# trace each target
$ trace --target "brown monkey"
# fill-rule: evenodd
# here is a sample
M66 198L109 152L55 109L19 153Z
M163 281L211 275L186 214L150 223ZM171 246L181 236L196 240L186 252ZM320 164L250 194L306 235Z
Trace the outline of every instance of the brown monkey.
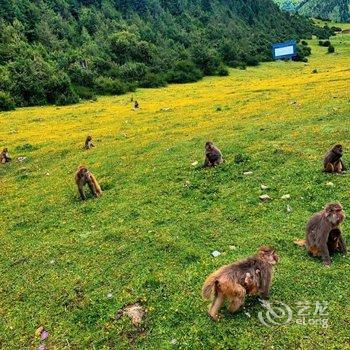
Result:
M209 299L212 295L213 300L209 310L209 315L216 321L218 320L219 310L227 298L229 301L229 311L234 312L243 305L246 295L259 295L263 298L268 298L272 275L272 268L278 261L278 256L272 248L268 247L261 247L257 254L244 260L228 265L222 267L210 275L206 280L203 286L202 294L205 299Z
M95 197L97 197L102 194L102 191L96 179L92 173L85 167L84 166L80 166L77 171L75 176L75 180L82 200L86 200L86 196L83 188L86 183L89 187L92 193Z
M134 104L134 109L138 109L139 107L139 105L138 101L135 101Z
M324 161L324 170L325 172L336 173L341 173L341 172L346 170L346 169L343 162L341 158L343 154L343 150L342 145L338 144L337 144L330 149L325 156Z
M7 162L9 162L13 159L9 157L8 148L4 148L2 152L0 154L0 162L3 164Z
M87 136L86 141L85 139L85 144L84 148L88 150L92 148L93 147L95 147L92 141L92 137L91 136Z
M341 235L340 225L345 219L345 214L341 205L337 203L330 203L323 210L313 215L306 226L306 248L311 256L317 256L321 258L326 266L330 266L331 264L330 254L337 252L344 254L347 252L345 243Z
M203 167L213 167L222 163L223 159L221 151L210 141L207 141L205 145L205 161Z

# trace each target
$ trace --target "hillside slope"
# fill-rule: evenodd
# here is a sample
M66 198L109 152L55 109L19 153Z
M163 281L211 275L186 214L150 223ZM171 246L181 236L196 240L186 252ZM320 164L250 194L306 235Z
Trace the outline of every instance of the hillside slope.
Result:
M292 12L298 11L299 13L307 16L312 17L337 21L346 22L350 22L350 4L349 0L276 0L274 1L280 5L281 9Z
M189 82L198 80L204 75L226 75L227 71L223 64L241 68L271 59L270 46L272 42L288 39L307 38L324 30L315 27L306 19L284 13L270 0L218 0L214 1L200 0L88 0L59 0L41 1L21 0L2 0L0 8L0 109L10 108L14 105L21 106L50 103L65 104L76 102L79 97L90 99L96 94L121 94L138 86L147 87L163 86L168 82Z
M310 41L313 53L308 64L291 62L271 62L241 70L232 69L228 77L208 77L197 83L142 90L124 96L102 97L97 100L64 107L23 108L13 112L0 113L0 145L9 147L13 162L0 166L1 192L0 253L0 349L37 349L41 342L49 349L69 350L74 349L240 349L349 349L350 298L349 279L350 257L334 256L332 268L326 270L319 260L309 258L305 251L295 246L293 240L304 236L305 225L309 217L330 201L340 201L349 215L350 191L350 175L332 176L322 172L322 156L333 143L343 143L345 151L344 161L350 165L350 141L349 79L350 35L340 35L331 39L337 53L330 54L314 40ZM280 256L272 285L270 302L282 301L294 311L292 323L265 328L259 321L258 313L264 311L257 301L249 299L243 311L231 317L224 309L222 319L215 325L207 316L207 303L201 299L201 287L206 275L220 266L252 254L262 244L272 244ZM74 173L79 163L88 166L100 182L104 191L102 198L80 202L74 180ZM311 305L313 314L316 302L330 303L325 312L328 329L316 324L298 324L298 303ZM204 170L191 164L203 162L203 145L207 139L213 140L223 152L226 162L219 168ZM127 317L116 319L117 312L124 305L139 300L148 311L141 327L133 327ZM82 149L86 134L93 135L96 147L88 152ZM34 333L41 324L50 334L43 343ZM350 219L343 226L346 241L350 243ZM258 196L266 192L272 198L269 203L261 204ZM132 111L131 97L139 101L141 109ZM223 253L215 259L211 254L215 249ZM261 183L268 186L267 191L261 191ZM243 176L245 171L253 171L252 176ZM290 193L290 201L280 198ZM291 205L292 213L287 213L286 206ZM16 157L28 157L20 163Z

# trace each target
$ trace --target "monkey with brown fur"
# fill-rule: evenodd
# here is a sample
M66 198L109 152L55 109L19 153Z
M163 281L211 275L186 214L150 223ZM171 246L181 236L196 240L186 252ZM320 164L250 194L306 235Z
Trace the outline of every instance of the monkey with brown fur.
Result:
M10 157L8 152L8 148L4 148L2 152L0 154L0 163L5 164L3 163L9 162L13 159L11 158Z
M85 167L84 166L80 166L77 171L75 176L75 180L82 200L86 200L86 196L84 190L84 185L88 184L89 187L94 197L99 197L102 193L102 191L96 179L92 173Z
M222 155L221 151L215 146L213 142L209 141L205 143L205 160L203 166L204 167L213 167L220 164L224 161Z
M342 171L346 171L346 168L341 158L343 154L343 150L342 145L338 144L334 146L326 153L324 160L324 172L335 173L341 173Z
M90 148L95 147L92 141L92 137L91 136L87 136L86 141L85 139L85 144L84 148L87 150L92 149Z
M316 257L320 257L326 266L331 266L331 261L330 254L337 252L343 254L347 253L346 245L341 235L340 225L345 219L345 214L341 205L337 203L330 203L323 210L313 215L306 226L306 240L305 245L310 255Z
M278 262L278 257L275 251L269 247L261 247L257 254L244 260L228 265L222 267L210 275L203 284L202 294L205 299L213 299L209 309L209 314L213 320L217 321L219 316L219 311L226 299L229 301L229 311L233 313L239 309L244 303L246 295L259 295L264 299L268 298L272 275L273 266Z

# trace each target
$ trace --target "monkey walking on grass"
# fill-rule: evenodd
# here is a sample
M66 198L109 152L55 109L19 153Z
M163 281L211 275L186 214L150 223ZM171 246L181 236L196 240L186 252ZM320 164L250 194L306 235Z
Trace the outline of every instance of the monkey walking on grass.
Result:
M244 303L246 295L259 295L264 299L268 298L272 275L273 266L277 263L279 258L275 251L270 247L261 247L255 255L244 260L228 265L222 267L210 275L203 284L202 294L205 300L212 298L212 302L209 309L209 314L213 320L217 321L219 317L219 311L226 299L229 301L229 311L233 313L239 309Z
M80 166L77 171L75 176L75 180L78 187L78 190L82 200L86 200L86 196L84 191L84 187L87 183L94 197L99 197L102 193L102 191L96 179L92 173L85 167L84 166Z

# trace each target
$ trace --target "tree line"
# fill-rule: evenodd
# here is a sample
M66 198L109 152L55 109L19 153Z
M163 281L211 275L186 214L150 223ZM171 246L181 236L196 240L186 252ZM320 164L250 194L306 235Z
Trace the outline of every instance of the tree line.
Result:
M20 106L52 104L63 105L77 102L81 99L92 99L98 94L122 94L140 87L157 87L172 83L194 82L206 75L228 75L227 67L245 68L271 59L270 47L273 42L289 39L310 38L314 34L325 40L333 33L328 27L318 28L308 19L282 12L271 0L65 0L0 0L0 111ZM299 58L304 59L305 50L301 48Z

